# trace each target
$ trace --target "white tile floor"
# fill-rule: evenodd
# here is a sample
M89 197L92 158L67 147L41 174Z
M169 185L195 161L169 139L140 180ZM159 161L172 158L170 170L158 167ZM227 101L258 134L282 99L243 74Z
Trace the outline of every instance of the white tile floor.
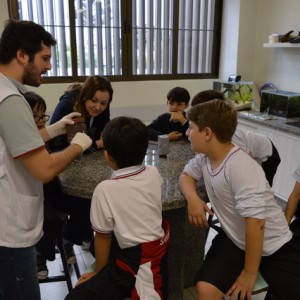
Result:
M40 284L41 296L42 300L63 300L68 293L67 284L63 280L62 282L50 283L44 283ZM74 250L75 252L78 265L80 272L83 273L94 261L94 259L90 253L86 251L83 251L79 246L74 246ZM47 262L49 272L49 276L62 275L62 266L59 253L56 258L53 262ZM76 284L77 278L74 270L72 270L72 282L74 286Z
M59 282L55 283L44 283L40 284L41 296L42 300L63 300L68 292L66 282ZM78 265L81 273L83 273L94 261L94 259L90 253L86 251L83 251L79 246L74 246L74 250L76 255ZM58 253L56 261L50 262L46 262L49 270L49 276L54 275L60 275L62 271L61 263ZM184 290L183 299L181 300L196 300L196 294L195 289L192 287ZM206 246L206 252L211 242L214 236L214 230L210 230ZM266 293L261 293L261 294L253 296L251 300L263 300ZM72 273L72 281L74 285L76 282L76 276L74 270Z

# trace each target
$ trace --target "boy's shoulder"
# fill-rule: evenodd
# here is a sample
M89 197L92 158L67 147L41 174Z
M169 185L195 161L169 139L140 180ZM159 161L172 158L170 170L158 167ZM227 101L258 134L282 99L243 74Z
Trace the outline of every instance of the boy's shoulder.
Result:
M164 119L168 118L169 120L170 116L170 113L168 112L164 112L166 113L161 114L156 117L156 119Z
M145 165L139 170L135 170L134 172L130 173L120 173L113 177L109 179L104 180L99 183L98 186L106 186L117 185L124 180L129 179L133 177L143 177L144 181L145 179L150 181L157 177L161 177L159 172L157 168L154 166L149 165Z

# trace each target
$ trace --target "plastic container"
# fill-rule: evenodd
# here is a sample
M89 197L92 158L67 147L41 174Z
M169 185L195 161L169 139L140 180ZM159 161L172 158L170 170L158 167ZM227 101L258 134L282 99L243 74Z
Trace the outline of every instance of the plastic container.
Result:
M158 138L158 153L159 157L166 158L168 153L169 153L169 136L167 135L159 135Z
M76 122L72 125L66 125L67 137L69 144L73 138L76 134L77 132L81 132L86 133L86 124L85 126L84 118L74 118L73 121Z

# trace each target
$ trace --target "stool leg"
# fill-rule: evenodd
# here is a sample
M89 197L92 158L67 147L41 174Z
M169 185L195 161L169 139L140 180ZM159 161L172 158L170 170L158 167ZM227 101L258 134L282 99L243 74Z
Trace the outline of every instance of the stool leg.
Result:
M80 274L79 268L77 262L76 262L73 264L77 279L79 279L81 276L81 272Z
M65 251L64 249L62 237L59 237L57 240L57 246L60 252L62 263L65 275L68 288L69 292L73 289L72 281L71 280L69 266L68 267Z

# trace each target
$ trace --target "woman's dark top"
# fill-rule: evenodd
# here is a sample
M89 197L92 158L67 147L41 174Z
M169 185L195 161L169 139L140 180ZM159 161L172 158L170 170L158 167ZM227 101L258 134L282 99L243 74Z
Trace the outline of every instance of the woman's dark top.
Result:
M174 131L177 131L181 133L183 138L186 138L186 134L185 134L189 126L188 120L183 126L180 122L174 122L170 121L171 114L169 113L165 113L161 115L160 115L147 126L148 127L149 139L152 140L157 140L159 135L161 135L168 134ZM187 115L183 111L184 116Z
M110 112L109 105L103 112L93 119L92 125L90 127L90 118L86 119L85 122L87 130L87 133L93 142L91 147L87 151L95 152L93 151L98 149L97 148L95 141L100 139L101 133L106 125L110 120ZM51 117L50 124L52 124L58 121L63 117L74 111L73 107L74 107L76 100L76 92L65 92L65 94L60 97L59 102L56 107ZM48 142L51 151L58 151L63 149L67 147L69 143L67 139L67 135L62 135L55 138Z

